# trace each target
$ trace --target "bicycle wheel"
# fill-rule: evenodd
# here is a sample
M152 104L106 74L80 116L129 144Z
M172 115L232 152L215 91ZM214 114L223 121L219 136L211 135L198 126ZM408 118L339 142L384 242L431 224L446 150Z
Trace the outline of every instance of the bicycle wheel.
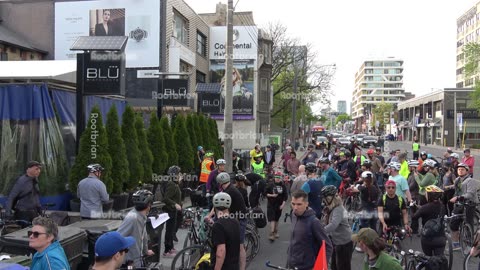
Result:
M469 253L465 258L463 264L463 270L477 270L480 262L480 258L478 257L472 257Z
M415 262L416 261L412 259L412 260L409 261L406 268L404 269L409 270L416 270Z
M468 255L473 244L473 230L470 224L466 223L463 223L460 230L460 244L463 255L466 256Z
M447 241L445 249L444 254L447 258L448 260L448 269L451 270L453 265L453 246L452 241L449 235L447 233Z
M198 245L194 245L196 246L191 246L183 249L177 253L172 262L171 266L171 270L194 270L197 263L204 254L206 250L204 246Z
M250 231L246 231L244 245L246 253L246 258L247 264L255 258L259 251L259 241L258 237L254 233Z

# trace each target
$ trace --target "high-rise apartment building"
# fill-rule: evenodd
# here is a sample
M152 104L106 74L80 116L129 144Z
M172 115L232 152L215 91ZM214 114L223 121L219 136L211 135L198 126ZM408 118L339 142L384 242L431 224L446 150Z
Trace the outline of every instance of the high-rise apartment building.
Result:
M465 45L470 42L480 42L480 1L471 8L461 16L457 20L457 46L456 54L457 58L456 67L456 88L466 88L473 87L476 79L478 81L478 74L469 78L465 77L464 69L465 65L465 58L463 50Z
M343 113L347 113L347 104L345 100L341 100L337 101L337 112L341 114Z
M370 122L371 118L370 115L377 104L384 102L391 103L395 106L401 101L405 99L405 90L403 87L403 60L398 59L392 58L369 60L363 62L355 76L355 88L352 97L352 109L351 114L352 118L356 123L356 128L358 131L365 132L369 130L368 126L373 126Z

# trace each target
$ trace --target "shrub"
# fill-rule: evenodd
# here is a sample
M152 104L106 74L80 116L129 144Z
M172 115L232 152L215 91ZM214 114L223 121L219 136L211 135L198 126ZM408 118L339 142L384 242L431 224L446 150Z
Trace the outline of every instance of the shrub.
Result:
M166 117L162 117L160 121L160 123L163 133L166 149L168 157L167 166L167 168L174 165L178 165L178 162L179 156L177 152L175 146L174 148L173 132L168 120Z
M184 116L178 115L175 120L174 133L174 137L176 149L180 155L178 165L184 172L190 172L194 167L193 159L191 158L194 154L186 126L186 120Z
M143 167L144 175L142 182L145 183L150 183L152 180L152 173L153 155L151 150L150 150L144 126L143 118L141 116L137 116L135 122L135 126L139 144L139 148L141 155L141 163Z
M150 125L147 131L147 137L150 149L152 151L153 157L152 171L156 174L163 174L167 168L167 164L168 156L165 150L165 142L164 137L160 123L157 117L155 112L153 112L150 121Z
M122 193L124 184L129 178L130 173L129 170L129 164L127 158L126 148L125 145L120 128L117 110L114 104L110 109L107 115L106 129L108 140L108 151L112 160L112 164L116 165L115 166L115 170L112 170L111 176L113 183L113 188L112 192L115 194L119 194Z
M129 165L130 177L126 182L126 189L131 190L138 186L139 182L143 179L144 172L143 171L143 167L140 161L140 156L141 154L138 145L139 145L134 123L135 121L135 114L133 110L130 106L127 106L123 115L122 120L122 136L125 143L128 162Z
M194 122L192 114L189 114L186 119L186 126L189 136L194 154L192 155L193 163L193 164L197 164L196 163L197 158L195 154L199 145L197 141L197 137L196 135Z

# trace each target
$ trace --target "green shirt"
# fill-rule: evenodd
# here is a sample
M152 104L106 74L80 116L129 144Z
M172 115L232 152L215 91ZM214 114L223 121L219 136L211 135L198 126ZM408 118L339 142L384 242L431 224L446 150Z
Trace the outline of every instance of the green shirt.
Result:
M413 151L419 151L420 147L420 144L416 143L413 143L412 147Z
M415 178L416 181L419 187L419 194L425 196L425 187L429 186L430 185L435 185L437 182L437 180L435 176L431 172L427 172L425 175L419 174Z
M384 252L381 252L377 259L377 260L373 266L369 266L368 254L365 258L364 263L363 270L403 270L403 269L398 260Z

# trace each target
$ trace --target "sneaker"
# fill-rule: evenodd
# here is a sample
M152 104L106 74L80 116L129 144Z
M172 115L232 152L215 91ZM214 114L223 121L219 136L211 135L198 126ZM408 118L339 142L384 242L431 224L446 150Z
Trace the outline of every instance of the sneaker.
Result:
M167 253L163 253L163 257L172 258L174 258L176 254L172 253L171 252L171 251Z
M275 236L274 233L271 232L269 235L269 239L270 241L274 241L275 240Z
M177 254L179 252L174 248L172 248L169 253Z
M357 252L362 253L363 253L363 250L358 246L356 246L355 249Z
M279 238L279 234L278 231L275 231L274 233L274 237L277 238Z
M453 248L451 249L454 251L461 250L461 247L459 242L453 242L452 245Z

